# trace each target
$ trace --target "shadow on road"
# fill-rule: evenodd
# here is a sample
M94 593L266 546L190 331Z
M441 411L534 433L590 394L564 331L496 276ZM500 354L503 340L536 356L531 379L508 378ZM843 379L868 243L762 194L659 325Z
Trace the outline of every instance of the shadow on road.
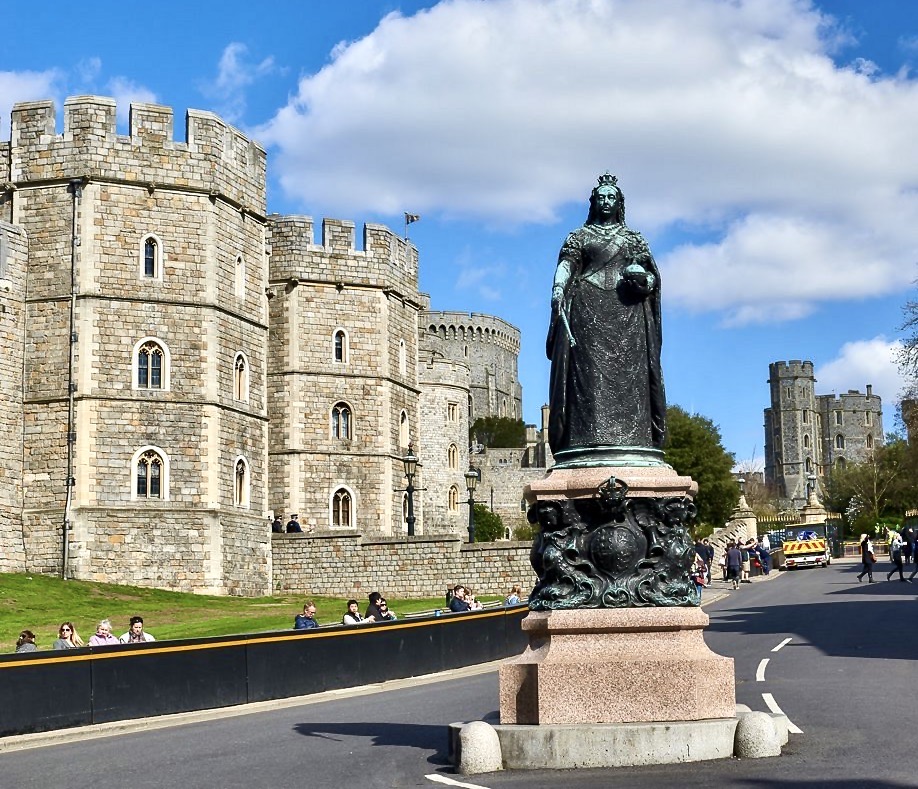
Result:
M807 642L830 656L907 660L918 658L918 651L909 624L914 619L918 584L885 580L887 569L882 563L875 575L877 583L857 582L856 577L861 565L797 571L824 573L825 585L813 600L784 605L772 603L766 607L749 606L739 610L715 609L709 611L711 622L707 629L714 632L756 634L789 633L798 641ZM849 600L839 601L837 596L847 596ZM833 598L830 603L823 598Z
M448 765L447 752L447 735L446 726L442 724L435 725L373 722L323 723L297 723L293 729L302 736L341 741L347 738L370 738L373 746L387 746L408 747L434 752L427 760L431 765Z

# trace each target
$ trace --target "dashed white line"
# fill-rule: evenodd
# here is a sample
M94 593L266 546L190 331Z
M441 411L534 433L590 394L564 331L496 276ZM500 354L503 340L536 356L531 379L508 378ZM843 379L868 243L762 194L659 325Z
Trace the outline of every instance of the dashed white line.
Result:
M784 715L786 716L774 699L771 693L763 693L762 696L765 703L773 713ZM799 728L788 719L788 731L795 734L803 734L802 730Z
M765 682L765 669L770 659L766 658L761 660L758 666L756 673L756 682Z
M429 774L424 776L431 781L444 784L455 787L460 787L464 789L489 789L481 785L461 782L439 774Z
M771 650L773 652L777 652L793 640L789 637L785 639Z

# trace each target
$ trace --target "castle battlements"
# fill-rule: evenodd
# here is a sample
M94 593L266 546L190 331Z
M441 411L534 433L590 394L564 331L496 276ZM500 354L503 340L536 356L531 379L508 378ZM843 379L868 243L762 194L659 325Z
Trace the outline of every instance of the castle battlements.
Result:
M4 171L0 181L8 181L20 190L35 182L43 183L81 178L160 189L200 191L214 197L219 196L262 218L266 211L266 152L261 146L211 112L187 110L185 142L174 139L172 107L143 103L131 103L128 135L117 134L115 100L99 96L73 96L64 101L63 132L57 133L55 104L50 100L17 103L12 107L10 142L0 145L0 164Z
M420 355L420 363L418 368L419 380L424 384L430 386L458 388L464 390L467 395L471 382L471 369L468 363L444 357L433 351L422 351Z
M789 361L780 361L769 364L769 379L781 379L799 377L814 377L814 367L812 361L791 360Z
M418 253L415 246L384 225L368 223L363 226L362 250L355 245L356 226L353 221L329 218L322 219L320 243L316 243L313 217L271 214L268 218L271 248L270 277L272 282L297 280L390 289L413 300L417 300Z
M443 340L485 343L492 343L518 355L520 348L520 330L513 325L495 316L470 312L440 311L427 311L420 318L421 322L427 325L427 331L430 336L436 336Z

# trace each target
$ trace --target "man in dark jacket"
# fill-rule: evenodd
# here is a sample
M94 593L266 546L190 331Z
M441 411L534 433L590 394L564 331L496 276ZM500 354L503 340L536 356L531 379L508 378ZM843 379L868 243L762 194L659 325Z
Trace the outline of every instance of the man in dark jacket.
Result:
M303 613L295 616L294 626L294 630L303 630L317 628L318 625L315 619L316 612L316 608L312 601L308 601L303 608Z

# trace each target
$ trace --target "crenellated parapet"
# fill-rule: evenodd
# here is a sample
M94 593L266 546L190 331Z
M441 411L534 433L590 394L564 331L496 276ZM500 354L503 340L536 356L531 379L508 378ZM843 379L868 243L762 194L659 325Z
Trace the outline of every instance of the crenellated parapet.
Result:
M312 217L271 215L268 219L271 251L270 278L272 282L297 281L388 289L411 301L418 301L418 253L415 246L381 224L364 224L362 249L355 245L355 222L328 218L321 221L321 243L316 243L314 223Z
M449 387L462 390L468 393L471 383L471 374L469 364L444 357L438 354L422 352L418 369L419 382L423 385L438 387Z
M769 376L770 382L779 379L806 378L810 378L814 376L814 366L812 361L791 360L789 361L780 361L769 364Z
M453 341L465 343L481 343L492 344L512 353L518 354L520 350L520 331L516 327L497 317L478 313L443 311L426 311L420 317L424 331L430 338L436 337L444 341Z
M263 218L266 212L266 150L211 112L187 110L185 141L175 140L172 108L147 103L131 103L128 135L117 134L115 100L98 96L74 96L64 102L63 133L57 133L55 105L49 100L14 104L11 117L11 134L9 143L0 148L1 181L8 181L20 188L76 178L134 184L153 190L162 189L203 192L215 198L221 197L242 210Z

